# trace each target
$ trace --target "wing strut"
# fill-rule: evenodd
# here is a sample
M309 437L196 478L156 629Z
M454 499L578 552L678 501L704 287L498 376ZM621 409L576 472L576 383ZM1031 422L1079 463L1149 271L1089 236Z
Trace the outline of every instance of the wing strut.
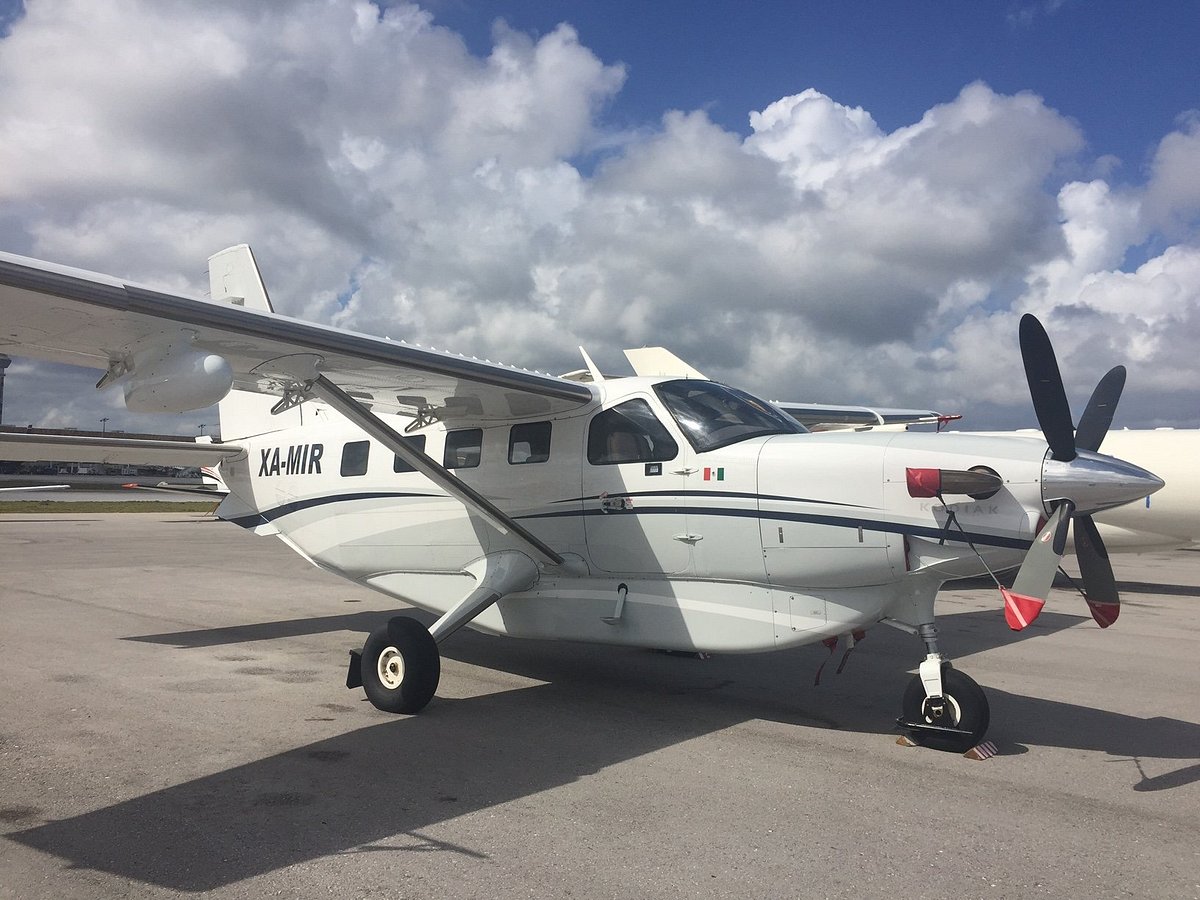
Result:
M559 554L492 503L480 493L426 455L408 445L399 434L326 377L317 372L313 378L311 371L302 379L297 391L303 394L315 394L376 440L383 444L424 475L458 499L503 534L512 534L531 548L540 559L551 565L560 565L565 561ZM297 378L297 372L287 372L290 377Z

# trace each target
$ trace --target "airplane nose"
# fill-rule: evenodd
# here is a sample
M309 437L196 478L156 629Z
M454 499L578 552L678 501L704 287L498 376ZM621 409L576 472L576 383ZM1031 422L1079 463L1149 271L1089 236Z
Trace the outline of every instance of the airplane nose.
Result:
M1165 482L1147 470L1126 461L1080 449L1075 458L1068 461L1056 460L1049 456L1044 460L1042 476L1042 494L1044 503L1060 499L1068 499L1075 503L1078 514L1087 514L1125 504L1147 496L1162 488Z

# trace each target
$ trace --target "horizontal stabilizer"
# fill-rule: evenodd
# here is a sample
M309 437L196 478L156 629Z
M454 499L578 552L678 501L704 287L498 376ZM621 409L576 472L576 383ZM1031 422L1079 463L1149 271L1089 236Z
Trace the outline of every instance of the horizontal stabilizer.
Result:
M241 445L225 443L199 442L192 440L161 440L141 438L97 437L19 432L0 432L0 459L27 462L41 461L197 467L217 465L221 460L242 454L245 450Z

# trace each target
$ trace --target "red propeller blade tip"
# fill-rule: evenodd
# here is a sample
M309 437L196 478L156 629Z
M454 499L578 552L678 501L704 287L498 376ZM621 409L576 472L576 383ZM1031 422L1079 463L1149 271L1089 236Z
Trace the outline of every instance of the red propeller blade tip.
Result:
M1095 601L1089 599L1086 601L1094 619L1101 628L1106 628L1113 624L1118 618L1120 610L1120 604Z
M1006 621L1011 629L1015 631L1022 630L1034 621L1040 613L1045 604L1044 600L1016 593L1006 588L1001 587L1000 591L1004 600L1004 613Z

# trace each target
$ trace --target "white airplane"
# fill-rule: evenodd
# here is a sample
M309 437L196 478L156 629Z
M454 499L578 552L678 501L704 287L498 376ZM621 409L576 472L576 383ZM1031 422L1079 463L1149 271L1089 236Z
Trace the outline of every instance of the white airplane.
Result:
M99 369L99 387L119 387L135 411L181 411L219 404L223 442L175 449L182 457L218 459L229 490L218 515L259 534L275 534L313 564L439 616L430 627L403 615L382 623L352 655L346 686L362 686L376 708L396 713L416 713L433 698L441 672L438 644L466 625L487 633L699 652L764 652L844 636L882 621L921 638L927 652L904 695L900 723L919 743L963 751L982 740L990 715L984 691L940 653L933 602L943 581L1022 564L1014 587L1001 590L1009 625L1023 628L1041 609L1063 551L1067 525L1093 536L1091 513L1153 494L1163 483L1144 469L1095 453L1114 393L1093 400L1076 440L1051 346L1036 318L1022 321L1021 342L1034 402L1049 445L1023 438L889 432L810 434L774 406L740 390L700 378L605 378L587 358L589 380L556 377L285 318L274 313L249 249L241 244L210 259L211 301L175 296L106 276L0 253L0 351ZM1113 574L1099 538L1092 537L1084 579L1090 608L1102 626L1120 609Z
M1141 501L1104 511L1096 520L1106 542L1117 549L1139 551L1190 547L1200 543L1200 480L1196 464L1200 461L1200 429L1152 429L1110 431L1104 442L1105 451L1131 459L1160 475L1169 487Z
M1163 428L1151 430L1111 430L1102 440L1107 451L1156 473L1166 484L1155 496L1098 512L1093 518L1107 549L1138 552L1184 548L1200 543L1200 479L1196 462L1200 457L1200 430ZM962 419L961 415L940 413L932 410L897 409L874 406L854 406L778 401L774 403L811 431L851 430L868 431L905 430L914 425L936 425L939 431L948 423ZM636 374L645 376L706 377L663 347L648 347L624 351ZM988 432L993 436L1011 435L1041 441L1041 433L1027 429L1013 432ZM1109 376L1116 380L1120 373Z

